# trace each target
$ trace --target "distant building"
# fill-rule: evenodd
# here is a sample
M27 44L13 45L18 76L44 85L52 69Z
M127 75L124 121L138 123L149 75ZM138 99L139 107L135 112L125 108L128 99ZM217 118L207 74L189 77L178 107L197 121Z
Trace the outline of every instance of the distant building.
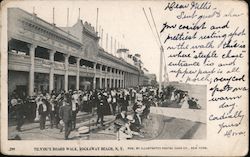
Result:
M142 73L140 76L139 83L139 84L144 86L151 85L149 83L149 79L146 75Z
M148 83L151 85L156 85L157 84L157 80L155 79L157 79L156 74L145 74L148 78Z

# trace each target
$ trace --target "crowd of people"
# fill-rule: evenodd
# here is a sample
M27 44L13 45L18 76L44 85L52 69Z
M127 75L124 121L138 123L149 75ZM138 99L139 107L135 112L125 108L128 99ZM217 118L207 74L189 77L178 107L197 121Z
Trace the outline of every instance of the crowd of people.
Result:
M178 102L182 108L189 108L198 109L201 107L196 103L194 106L190 105L196 101L189 97L188 92L170 88L170 87L165 88L159 93L157 88L149 86L150 87L139 87L123 89L106 89L88 90L84 91L80 90L70 90L66 92L63 90L59 92L53 91L50 93L43 92L33 97L23 97L14 92L9 98L9 117L16 117L17 130L22 132L21 128L25 120L32 122L38 120L40 123L40 129L44 131L46 120L49 120L50 124L50 128L58 128L60 132L65 131L64 138L67 140L71 131L76 129L77 119L77 114L80 112L85 112L93 116L97 115L95 125L104 126L104 115L113 115L116 117L114 122L117 132L117 139L125 139L132 138L134 135L137 136L143 137L143 132L141 131L142 125L144 119L149 119L150 106L164 106L164 102L167 101ZM132 110L128 111L128 106L131 106Z

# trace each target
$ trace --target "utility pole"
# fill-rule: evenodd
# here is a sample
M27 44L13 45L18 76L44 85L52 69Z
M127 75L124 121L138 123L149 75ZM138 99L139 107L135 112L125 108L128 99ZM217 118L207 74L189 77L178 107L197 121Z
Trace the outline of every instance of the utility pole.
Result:
M164 50L162 45L160 48L160 66L159 79L159 95L162 89L162 62Z

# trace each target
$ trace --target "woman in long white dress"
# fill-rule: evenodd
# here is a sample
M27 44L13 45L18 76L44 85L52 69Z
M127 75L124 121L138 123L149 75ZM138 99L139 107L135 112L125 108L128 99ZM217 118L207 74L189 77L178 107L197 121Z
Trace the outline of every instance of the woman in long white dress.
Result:
M170 100L173 101L175 100L175 90L171 92L171 96Z
M187 95L185 95L184 99L183 97L183 102L181 106L181 108L186 109L190 108L189 107L188 100L189 96Z

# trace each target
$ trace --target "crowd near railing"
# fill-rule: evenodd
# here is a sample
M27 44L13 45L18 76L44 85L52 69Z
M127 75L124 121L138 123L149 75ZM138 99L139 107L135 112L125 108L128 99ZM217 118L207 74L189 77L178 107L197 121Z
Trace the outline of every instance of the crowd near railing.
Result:
M31 123L36 121L40 121L40 129L44 131L46 119L50 120L50 128L57 127L61 132L65 127L65 139L67 139L71 131L76 129L76 118L80 111L96 117L96 125L104 126L104 116L109 115L115 116L114 125L116 129L118 139L124 139L133 138L133 136L138 136L143 137L143 133L141 132L143 120L149 118L150 106L159 107L185 108L188 109L201 109L201 107L198 103L198 100L189 96L188 91L184 91L177 89L173 86L168 86L160 92L158 88L152 86L142 87L138 87L133 88L117 89L74 90L70 90L67 92L63 90L59 91L54 90L50 93L43 91L31 97L27 96L25 92L20 92L16 90L9 96L8 114L10 122L16 119L17 131L21 131L21 128L24 122ZM129 110L129 106L131 106L132 110ZM71 114L66 116L64 113Z

